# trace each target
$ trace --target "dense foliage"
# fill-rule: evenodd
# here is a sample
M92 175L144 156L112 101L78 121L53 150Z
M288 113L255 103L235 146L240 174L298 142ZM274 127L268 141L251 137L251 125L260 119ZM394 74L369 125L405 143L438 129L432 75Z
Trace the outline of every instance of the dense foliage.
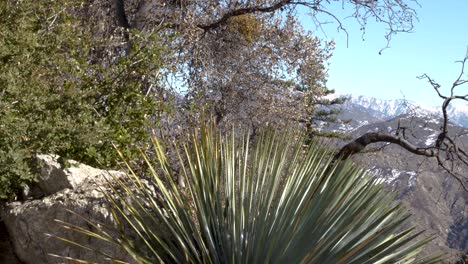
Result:
M145 93L148 85L157 81L153 76L160 68L161 47L152 33L140 34L136 32L109 32L99 35L95 33L99 25L78 19L77 15L84 12L80 1L19 1L7 0L0 3L0 199L11 197L23 186L34 180L34 158L37 153L53 153L65 158L71 158L90 164L108 167L115 165L118 159L112 145L117 145L134 158L131 149L138 144L143 144L147 138L148 115L159 109L158 101ZM124 36L130 39L132 44L129 51L121 43Z

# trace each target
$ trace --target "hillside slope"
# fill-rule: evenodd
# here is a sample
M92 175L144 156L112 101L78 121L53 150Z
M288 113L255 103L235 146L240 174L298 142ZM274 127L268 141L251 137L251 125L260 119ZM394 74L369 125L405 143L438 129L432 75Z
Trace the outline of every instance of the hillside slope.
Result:
M398 146L380 144L372 147L384 147L380 150L354 155L354 160L377 177L381 178L387 187L397 193L397 199L407 206L412 214L411 224L416 225L419 230L426 230L426 234L435 236L435 238L427 248L425 254L437 252L447 253L447 263L454 263L460 253L468 251L468 193L461 189L460 185L446 172L441 169L432 159L416 156ZM440 119L431 111L424 112L420 111L411 115L394 106L398 103L388 100L368 99L360 97L345 104L340 119L353 119L347 124L333 124L322 129L344 132L353 139L367 132L391 132L397 127L399 122L407 125L412 129L406 134L409 140L419 146L424 147L434 143L441 126ZM449 129L455 133L466 132L467 128L451 124ZM468 146L468 135L458 137L462 145ZM460 120L463 120L463 115L459 113ZM385 105L379 105L382 101ZM341 141L340 145L346 143Z

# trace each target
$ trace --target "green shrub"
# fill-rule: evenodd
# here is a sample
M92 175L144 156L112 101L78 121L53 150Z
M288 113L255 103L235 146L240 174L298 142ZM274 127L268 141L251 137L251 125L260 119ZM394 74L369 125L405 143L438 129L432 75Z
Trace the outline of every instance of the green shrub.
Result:
M188 185L188 190L180 190L173 180L173 172L167 164L167 159L161 141L154 139L157 161L152 170L152 180L162 198L155 198L135 173L128 175L128 181L121 179L111 186L120 191L107 196L119 227L130 226L139 239L135 240L121 228L116 235L91 222L97 232L90 231L64 223L67 227L95 238L105 240L126 250L139 263L261 263L434 263L438 258L416 260L415 256L430 239L419 239L420 233L414 232L413 228L401 229L409 216L405 209L393 202L393 195L386 192L376 178L370 176L349 163L332 164L333 154L316 142L304 146L305 137L296 133L262 133L254 144L250 143L247 135L239 140L232 136L220 135L211 128L203 128L188 135L193 139L184 151L188 165L180 164ZM167 231L170 235L159 235L162 230Z
M0 3L0 199L12 198L23 185L31 183L35 179L34 158L37 153L53 153L65 158L71 158L88 164L109 167L115 166L119 159L114 150L113 144L118 146L132 158L136 157L136 146L143 147L147 139L148 116L161 108L159 101L152 96L146 96L147 86L157 82L154 77L160 68L162 49L155 34L147 33L129 32L132 50L126 54L122 31L107 32L98 36L93 31L98 25L80 19L81 1L75 0L49 1L23 1L5 0Z

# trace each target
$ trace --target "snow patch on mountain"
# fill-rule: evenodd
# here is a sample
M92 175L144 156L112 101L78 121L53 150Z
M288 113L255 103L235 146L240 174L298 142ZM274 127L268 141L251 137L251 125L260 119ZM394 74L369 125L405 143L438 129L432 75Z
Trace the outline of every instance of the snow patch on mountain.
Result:
M430 146L434 144L432 143L435 143L436 139L437 139L438 133L434 133L434 134L429 135L426 140L425 143L426 146Z
M416 183L417 172L413 171L406 171L390 168L380 168L375 166L368 170L371 174L378 178L378 183L384 183L391 186L395 186L398 183L405 181L408 188L414 187Z

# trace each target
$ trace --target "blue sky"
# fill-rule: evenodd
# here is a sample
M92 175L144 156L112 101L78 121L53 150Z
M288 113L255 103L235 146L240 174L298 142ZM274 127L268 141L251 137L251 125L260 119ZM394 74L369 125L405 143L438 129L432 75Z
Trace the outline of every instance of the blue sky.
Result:
M309 26L311 21L303 16L303 23L307 29L315 30L318 37L330 40L334 39L336 43L336 48L330 61L328 87L336 90L337 93L348 93L371 96L384 99L393 99L404 98L429 105L441 105L441 101L428 83L424 80L419 80L415 77L426 73L442 85L442 88L449 88L460 72L460 65L454 62L464 57L468 44L468 0L451 0L445 1L428 0L420 1L421 7L416 6L419 21L414 22L415 26L412 33L404 33L393 36L389 49L384 50L381 56L378 52L386 46L385 31L385 25L369 22L364 39L357 23L351 19L342 20L349 34L348 47L345 32L337 32L336 24L323 26L325 34L316 30L315 26ZM333 12L340 15L349 14L339 6ZM468 86L458 88L460 93L468 94Z

